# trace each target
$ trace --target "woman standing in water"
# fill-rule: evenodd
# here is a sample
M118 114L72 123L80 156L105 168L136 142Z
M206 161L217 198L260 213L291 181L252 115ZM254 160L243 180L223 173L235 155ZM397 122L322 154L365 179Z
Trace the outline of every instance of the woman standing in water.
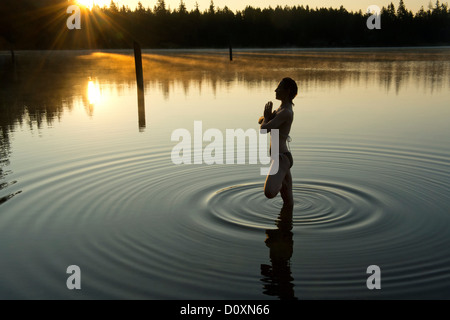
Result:
M264 187L264 193L267 198L274 198L280 192L285 205L289 205L293 206L292 178L290 170L293 164L293 159L291 153L288 148L286 142L287 141L293 120L293 104L292 100L296 97L298 90L296 82L290 78L284 78L279 84L275 91L276 93L276 99L281 101L281 105L276 111L272 112L273 103L269 102L265 105L264 116L260 118L259 123L261 124L260 128L268 131L275 129L279 129L279 164L277 173L267 176ZM272 160L270 171L271 172L274 165Z

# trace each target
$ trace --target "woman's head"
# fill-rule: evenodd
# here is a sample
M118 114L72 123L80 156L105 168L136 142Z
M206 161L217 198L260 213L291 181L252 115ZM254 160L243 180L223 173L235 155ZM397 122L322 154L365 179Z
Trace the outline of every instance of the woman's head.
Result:
M287 100L291 102L296 96L298 92L298 88L296 82L292 79L288 77L282 79L277 88L275 91L276 93L276 99L281 100Z

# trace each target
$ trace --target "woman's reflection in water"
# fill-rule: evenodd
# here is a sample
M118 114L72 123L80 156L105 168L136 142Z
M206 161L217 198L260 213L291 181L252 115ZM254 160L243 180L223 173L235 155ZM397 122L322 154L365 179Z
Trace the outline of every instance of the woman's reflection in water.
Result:
M277 296L282 300L287 300L298 299L295 297L294 290L293 277L291 276L290 261L293 251L293 241L292 224L293 204L289 205L284 205L276 223L278 229L267 229L266 232L267 237L265 242L270 251L270 255L271 265L263 264L261 266L261 273L263 277L261 280L264 283L263 288L263 293L272 296Z

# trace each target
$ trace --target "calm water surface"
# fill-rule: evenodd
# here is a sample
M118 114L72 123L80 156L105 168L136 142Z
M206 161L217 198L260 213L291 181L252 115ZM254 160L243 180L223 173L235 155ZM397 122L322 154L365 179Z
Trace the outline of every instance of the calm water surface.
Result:
M418 49L237 51L231 63L227 51L144 51L145 107L138 105L132 51L105 52L17 52L17 69L10 68L8 53L0 53L0 255L0 299L32 298L49 299L346 299L450 299L450 48ZM296 79L299 86L290 146L294 158L293 175L295 204L292 214L283 210L280 196L270 200L263 197L264 178L259 171L262 164L173 165L171 151L178 141L171 141L172 131L183 127L194 135L194 121L202 121L203 132L210 128L225 129L258 129L257 121L267 101L274 100L274 88L285 75ZM68 265L80 266L82 290L70 291L66 286ZM367 269L372 264L381 268L381 290L367 290Z

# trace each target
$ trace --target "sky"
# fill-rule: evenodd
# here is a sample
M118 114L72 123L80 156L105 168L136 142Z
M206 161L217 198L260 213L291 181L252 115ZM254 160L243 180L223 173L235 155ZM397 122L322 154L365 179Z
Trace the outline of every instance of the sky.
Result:
M216 7L222 8L226 6L233 11L242 10L248 5L261 8L272 7L280 6L308 5L313 8L318 7L328 7L339 8L342 4L348 11L357 11L361 10L365 13L370 5L376 5L380 7L386 7L389 3L393 2L396 8L398 6L399 0L244 0L213 0ZM415 13L419 10L422 5L426 10L431 0L404 0L407 9L408 9ZM198 3L200 11L206 10L209 6L211 0L183 0L188 10L194 9L196 1ZM139 0L113 0L120 5L125 4L134 9L139 1ZM172 9L177 8L181 0L165 0L166 5ZM157 1L158 0L141 0L142 4L146 7L153 8ZM111 0L93 0L98 2L100 5L109 4ZM436 0L432 0L433 6ZM448 1L442 0L440 2L446 2Z

